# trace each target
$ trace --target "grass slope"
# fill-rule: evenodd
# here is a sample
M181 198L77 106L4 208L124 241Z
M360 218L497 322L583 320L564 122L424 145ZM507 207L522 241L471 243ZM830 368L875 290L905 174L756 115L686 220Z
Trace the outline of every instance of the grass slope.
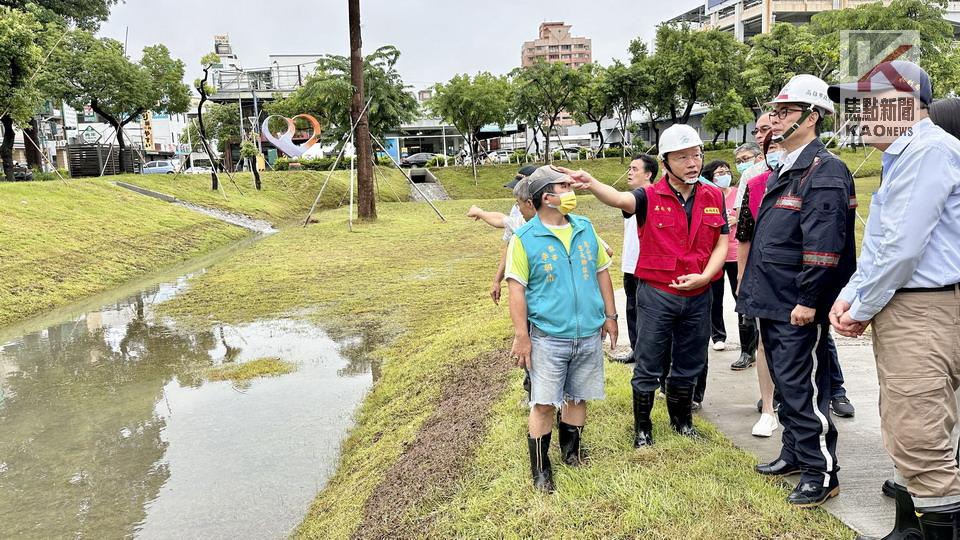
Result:
M509 191L502 187L504 183L512 179L520 167L516 164L485 165L478 168L478 177L475 181L470 167L435 168L431 170L452 197L456 199L477 199L510 197ZM626 190L626 179L624 175L629 164L629 158L621 165L619 158L606 158L602 159L576 161L557 160L555 164L573 169L582 168L604 183L616 185L619 189ZM845 161L852 172L857 171L856 178L880 176L880 153L860 150L855 152L843 150L839 155ZM706 152L705 163L719 158L733 165L735 160L732 150Z
M242 229L210 219L187 210L115 187L105 180L73 180L68 183L51 182L0 183L0 206L4 215L0 222L0 317L0 326L108 289L135 277L171 266L239 239L249 234Z
M252 173L233 174L242 196L226 174L220 174L222 190L215 192L210 189L211 181L209 175L122 175L114 179L168 194L192 203L219 208L274 222L303 219L315 199L328 175L320 171L290 171L286 172L266 172L261 174L263 190L258 192L255 188ZM376 185L379 201L409 200L409 187L403 175L395 169L379 168ZM348 203L349 171L334 171L317 208L333 208Z
M438 406L447 372L507 346L512 333L505 301L497 308L486 294L500 244L499 233L464 218L440 224L425 204L384 204L377 224L355 224L354 233L346 232L344 209L325 213L316 226L287 229L220 263L217 270L194 279L189 290L160 309L185 321L213 318L236 323L296 313L344 333L389 335L389 339L374 353L385 360L382 376L356 413L356 426L343 445L340 465L294 536L304 538L348 538L355 534L368 498ZM514 370L509 391L491 410L490 429L466 477L452 498L429 499L403 520L410 523L434 522L431 530L403 532L408 536L455 537L633 537L643 532L654 538L685 537L843 538L851 533L824 511L803 512L787 508L784 488L752 473L753 458L731 446L708 425L700 426L710 437L701 443L682 440L667 433L662 403L657 409L659 445L653 452L637 453L629 446L629 376L625 367L611 367L606 376L611 399L593 409L588 437L594 460L584 471L571 472L559 467L560 495L541 497L530 490L519 370ZM592 198L583 196L580 207L613 246L621 245L622 223L619 213L599 206ZM474 200L439 203L446 216L462 216ZM509 200L493 203L506 211Z

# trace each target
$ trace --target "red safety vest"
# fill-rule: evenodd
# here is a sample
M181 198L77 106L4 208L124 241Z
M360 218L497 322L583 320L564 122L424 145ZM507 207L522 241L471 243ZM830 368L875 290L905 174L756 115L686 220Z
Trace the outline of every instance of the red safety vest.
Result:
M719 239L722 226L726 223L726 216L722 215L723 195L719 189L702 183L698 185L689 228L683 206L664 175L660 181L646 188L647 198L646 218L644 224L638 231L640 239L640 253L635 273L637 278L658 289L680 296L696 296L708 290L710 285L695 290L680 291L669 286L678 276L703 272ZM722 276L722 270L711 279L716 280Z

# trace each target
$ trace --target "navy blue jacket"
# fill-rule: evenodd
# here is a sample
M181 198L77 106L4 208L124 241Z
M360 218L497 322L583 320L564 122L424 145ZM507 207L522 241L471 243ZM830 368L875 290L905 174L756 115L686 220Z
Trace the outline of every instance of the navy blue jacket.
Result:
M749 317L789 322L791 313L797 304L816 309L815 323L828 322L829 309L856 268L855 222L856 216L856 200L854 180L848 168L840 159L828 152L820 140L814 139L802 152L790 170L781 175L776 170L769 178L759 211L737 303L737 311Z

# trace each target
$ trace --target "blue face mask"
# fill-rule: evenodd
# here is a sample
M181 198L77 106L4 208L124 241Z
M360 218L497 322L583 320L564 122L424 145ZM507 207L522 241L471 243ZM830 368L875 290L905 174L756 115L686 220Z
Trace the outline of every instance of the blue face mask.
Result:
M701 175L695 180L691 181L685 180L685 183L690 184L702 183L708 185L715 186L717 185L705 178L705 177Z
M737 169L739 174L742 174L752 166L755 164L749 160L748 162L737 164Z
M732 176L729 174L714 176L714 181L715 185L721 188L726 188L730 187L732 180Z
M768 153L766 156L767 164L772 168L776 168L780 163L783 156L783 151L778 151L776 152Z

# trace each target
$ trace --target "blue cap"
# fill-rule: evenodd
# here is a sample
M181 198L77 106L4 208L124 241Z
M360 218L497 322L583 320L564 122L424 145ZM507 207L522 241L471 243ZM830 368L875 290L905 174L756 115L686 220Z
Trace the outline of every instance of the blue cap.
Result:
M841 93L872 93L893 89L916 96L920 101L927 105L933 101L932 84L929 76L925 70L913 62L902 60L895 60L880 63L859 81L829 86L828 93L830 99L839 104L842 98Z

